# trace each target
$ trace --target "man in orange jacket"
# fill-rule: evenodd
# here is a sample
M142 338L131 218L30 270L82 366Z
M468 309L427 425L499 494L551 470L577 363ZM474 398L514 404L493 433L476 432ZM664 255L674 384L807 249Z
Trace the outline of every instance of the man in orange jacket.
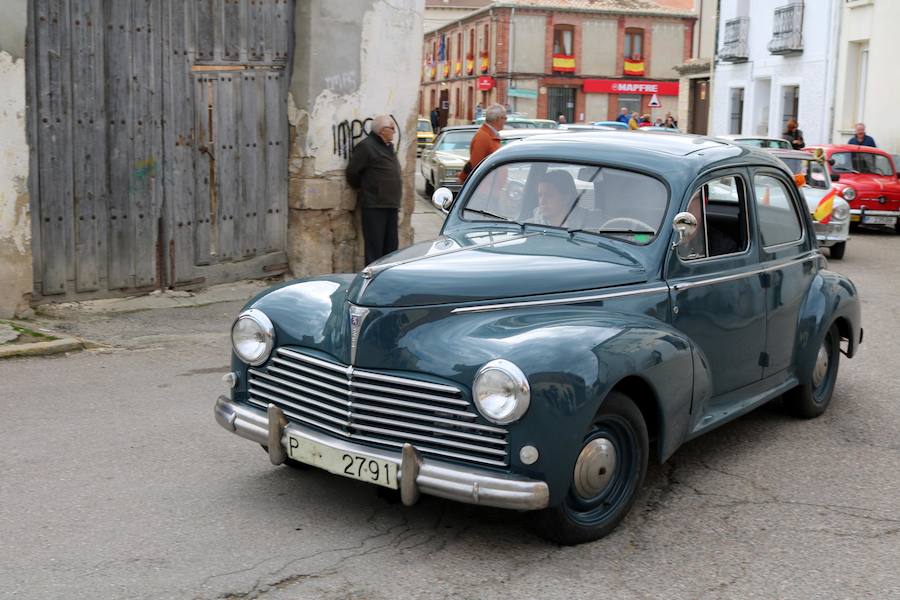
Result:
M476 168L481 161L501 147L501 141L499 131L503 129L507 119L506 109L502 105L492 104L485 112L485 120L474 136L470 144L469 169L463 169L459 176L460 181L464 181L470 172Z

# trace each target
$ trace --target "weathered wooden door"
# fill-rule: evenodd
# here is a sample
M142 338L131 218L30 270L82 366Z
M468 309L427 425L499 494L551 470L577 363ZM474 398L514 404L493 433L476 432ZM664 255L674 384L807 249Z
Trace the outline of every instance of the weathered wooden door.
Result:
M32 0L29 5L28 82L35 296L71 299L108 296L176 285L201 285L274 274L286 269L285 246L287 191L287 77L292 35L293 0Z

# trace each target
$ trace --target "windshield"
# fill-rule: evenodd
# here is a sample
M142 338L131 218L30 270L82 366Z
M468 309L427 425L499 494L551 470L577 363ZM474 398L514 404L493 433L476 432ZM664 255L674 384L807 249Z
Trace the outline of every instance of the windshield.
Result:
M744 139L740 139L734 140L736 143L760 148L771 148L790 149L791 147L789 143L784 140L752 138L746 138Z
M625 170L579 164L548 162L518 162L498 166L479 182L461 211L462 219L478 221L507 221L548 226L618 237L632 243L645 244L651 241L660 227L667 208L668 196L666 187L658 179Z
M432 131L431 125L428 121L424 120L417 120L417 132L426 132L431 133Z
M829 189L831 185L830 179L827 174L823 165L819 162L815 160L807 160L795 158L786 158L778 157L786 164L793 174L800 174L804 175L807 185L813 188L822 189Z
M882 155L872 153L860 152L843 152L833 154L831 158L834 160L833 166L833 170L838 173L862 173L893 177L894 171L888 158Z
M440 139L436 146L436 151L444 151L468 153L473 136L474 137L476 130L465 130L463 131L456 131L446 132Z

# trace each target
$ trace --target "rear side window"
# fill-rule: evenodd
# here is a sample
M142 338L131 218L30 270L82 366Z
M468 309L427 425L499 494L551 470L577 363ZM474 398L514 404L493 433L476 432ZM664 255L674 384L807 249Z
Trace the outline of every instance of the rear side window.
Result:
M803 231L799 216L791 199L789 191L782 181L769 175L757 174L753 178L760 232L764 248L798 241L802 238Z

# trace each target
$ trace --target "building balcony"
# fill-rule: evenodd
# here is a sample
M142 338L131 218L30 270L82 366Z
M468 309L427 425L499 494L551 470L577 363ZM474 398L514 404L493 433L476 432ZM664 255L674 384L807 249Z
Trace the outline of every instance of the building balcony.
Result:
M574 73L576 64L575 57L574 55L554 54L552 58L552 72L570 73Z
M803 2L793 2L793 3L777 8L774 13L773 37L767 46L770 53L779 55L803 52L802 30L803 12Z
M748 44L749 17L740 17L738 18L730 19L725 22L725 29L723 41L723 45L719 53L718 58L725 62L743 62L749 59Z

